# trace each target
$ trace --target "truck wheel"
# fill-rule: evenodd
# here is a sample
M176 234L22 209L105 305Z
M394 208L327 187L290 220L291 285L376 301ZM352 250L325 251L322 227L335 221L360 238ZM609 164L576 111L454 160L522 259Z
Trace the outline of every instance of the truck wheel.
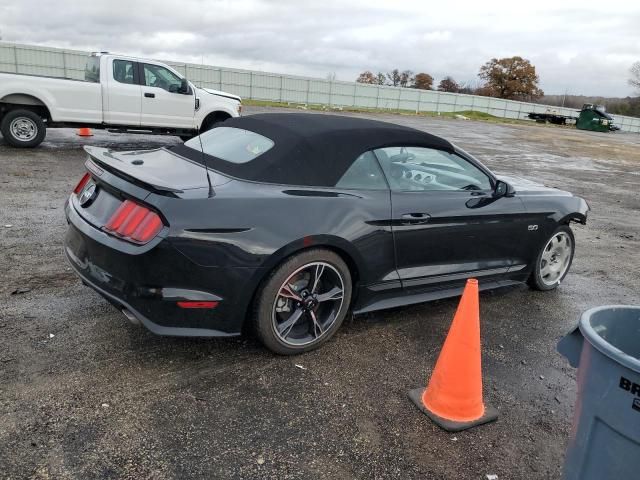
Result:
M40 144L44 139L46 135L46 127L41 117L37 114L28 110L12 110L5 114L0 125L0 130L6 142L11 146L25 148L31 148Z

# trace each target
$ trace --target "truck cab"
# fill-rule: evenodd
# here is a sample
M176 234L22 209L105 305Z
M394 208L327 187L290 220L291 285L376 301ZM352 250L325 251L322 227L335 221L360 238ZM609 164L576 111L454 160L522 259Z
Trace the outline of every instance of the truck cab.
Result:
M20 147L34 147L43 140L45 128L66 127L82 127L103 128L116 132L169 134L189 138L198 132L208 130L216 123L231 117L237 117L241 111L241 98L233 94L198 88L177 71L166 64L152 60L96 52L87 58L84 81L28 75L0 73L0 128L5 139L9 144Z

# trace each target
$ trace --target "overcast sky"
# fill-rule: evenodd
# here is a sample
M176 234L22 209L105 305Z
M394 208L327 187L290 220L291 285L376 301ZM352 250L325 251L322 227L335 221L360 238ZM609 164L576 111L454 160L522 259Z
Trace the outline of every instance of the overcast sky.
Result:
M395 67L429 73L438 80L449 74L462 83L477 81L479 67L491 58L518 55L529 59L535 65L545 92L613 96L633 95L633 90L627 85L628 71L632 63L640 60L640 0L590 1L561 0L501 1L481 0L427 1L330 0L318 1L292 0L155 0L151 1L119 0L0 0L0 35L4 40L80 49L100 50L165 59L322 77L334 71L338 79L353 81L362 70L387 71Z

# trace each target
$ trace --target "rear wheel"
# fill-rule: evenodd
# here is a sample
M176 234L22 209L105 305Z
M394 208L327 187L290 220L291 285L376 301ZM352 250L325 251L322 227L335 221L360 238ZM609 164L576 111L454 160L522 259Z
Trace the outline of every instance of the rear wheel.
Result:
M305 352L317 348L333 336L343 321L349 308L352 291L350 271L342 259L336 254L328 250L314 249L299 253L288 259L273 271L259 292L254 308L254 323L257 335L266 347L279 354L288 355Z
M539 253L536 259L536 264L528 282L531 287L537 290L545 291L557 288L568 272L573 259L575 248L575 239L572 231L568 225L564 225L556 229Z
M5 114L0 125L0 130L6 142L14 147L29 148L39 145L44 139L46 135L46 127L41 117L32 111L19 109L10 111Z

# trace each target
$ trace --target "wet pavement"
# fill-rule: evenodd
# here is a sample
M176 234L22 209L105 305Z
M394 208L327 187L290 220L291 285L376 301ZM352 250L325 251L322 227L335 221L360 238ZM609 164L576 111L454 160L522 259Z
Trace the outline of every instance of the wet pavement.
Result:
M575 324L581 311L602 304L640 304L640 135L584 132L568 128L497 124L388 114L369 116L412 126L443 136L475 155L497 173L515 174L569 190L588 199L592 209L587 226L575 226L577 250L572 269L560 289L546 294L521 286L481 294L485 398L501 412L498 422L455 434L445 433L420 414L407 397L408 390L425 384L457 305L454 299L374 313L346 322L333 340L315 352L291 358L273 356L252 339L208 340L161 338L129 325L120 312L76 279L63 258L61 243L65 230L63 202L83 172L83 143L122 149L145 149L179 142L179 138L108 134L96 130L94 137L80 138L71 130L50 130L42 146L33 150L12 149L0 142L0 478L312 478L485 479L488 473L503 479L546 479L559 477L575 398L575 372L554 349L558 339ZM249 113L274 109L246 108Z

